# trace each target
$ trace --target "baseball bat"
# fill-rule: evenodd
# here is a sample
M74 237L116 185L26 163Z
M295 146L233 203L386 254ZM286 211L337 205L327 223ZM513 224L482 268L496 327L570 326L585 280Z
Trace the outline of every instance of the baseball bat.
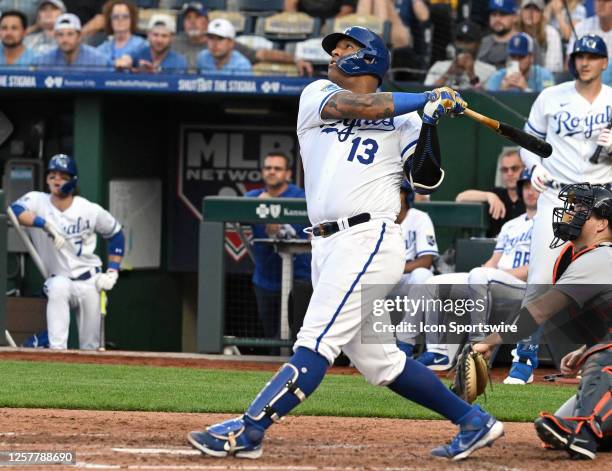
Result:
M477 122L486 126L507 139L520 146L530 151L543 158L549 157L552 153L552 145L543 140L516 128L508 124L483 115L473 110L466 108L463 113L464 114Z
M603 145L598 145L594 153L590 158L589 161L594 164L598 164L600 154L603 149ZM610 121L607 127L607 129L612 129L612 121Z
M30 239L21 226L16 216L12 210L10 206L5 210L16 231L26 248L28 252L44 279L47 279L49 276L47 271L38 253L35 248Z
M107 296L105 290L100 290L100 333L99 335L100 339L100 343L98 351L105 351L105 320L107 313Z

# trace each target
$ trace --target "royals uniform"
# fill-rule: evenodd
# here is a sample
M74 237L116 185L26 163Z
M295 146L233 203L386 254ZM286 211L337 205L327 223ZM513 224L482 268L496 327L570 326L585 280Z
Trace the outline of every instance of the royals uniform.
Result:
M597 147L596 141L600 133L612 119L612 88L604 84L594 102L590 103L576 91L574 80L544 90L534 102L525 129L530 133L549 142L554 150L548 159L542 159L522 148L521 157L529 169L534 165L542 165L560 186L571 183L588 182L594 184L610 184L612 180L612 163L609 158L600 158L600 162L596 164L588 162ZM536 298L540 292L537 284L551 284L554 263L561 249L550 249L549 245L553 238L552 225L552 208L563 205L557 197L560 187L556 186L547 190L538 197L538 209L534 222L527 293L524 304Z
M405 250L405 262L413 261L418 258L425 255L431 255L435 257L439 256L434 227L430 217L427 213L417 209L411 208L404 219L400 224L401 230L404 238ZM432 268L419 267L408 273L404 273L399 284L416 284L423 283L431 276L433 272Z
M101 270L102 261L94 252L96 247L96 233L108 239L120 232L121 226L111 214L100 206L76 195L69 209L61 211L51 203L51 194L40 192L29 192L15 203L52 223L67 242L59 252L55 247L52 239L42 229L28 228L29 235L50 276L44 283L44 292L48 296L47 313L47 321L50 348L67 348L67 344L70 316L70 307L79 307L78 319L80 347L84 349L94 349L99 347L100 315L100 297L95 285L96 276Z
M486 324L493 309L498 307L505 308L521 301L524 294L525 282L506 271L530 264L530 248L533 226L533 218L528 218L525 213L504 224L498 236L494 252L502 254L496 268L484 267L476 267L468 273L448 273L429 278L425 285L410 293L412 298L418 299L422 296L426 299L438 299L440 285L448 285L450 289L446 299L486 299L486 309L471 311L471 324ZM407 312L402 321L417 327L424 318L429 326L442 322L442 314L434 310ZM447 345L442 343L440 333L426 333L427 350L444 355L448 355ZM415 327L412 332L398 332L397 339L405 343L413 344L421 330ZM473 333L469 336L471 341L481 340L485 336L479 333Z
M315 351L332 363L342 349L370 383L387 385L403 371L406 356L392 343L377 342L365 343L361 339L362 305L370 307L374 297L380 299L400 280L404 265L404 249L400 227L394 222L400 209L399 194L403 176L402 160L414 152L422 123L416 112L398 117L378 120L348 119L321 119L320 112L334 94L345 91L329 80L318 80L308 85L301 94L298 116L297 129L304 169L306 197L309 219L313 225L336 220L342 230L328 237L314 237L312 241L312 278L314 291L294 349L302 346ZM347 218L368 212L372 220L348 228ZM384 293L374 293L363 285L385 286ZM370 310L365 308L364 321L370 318Z

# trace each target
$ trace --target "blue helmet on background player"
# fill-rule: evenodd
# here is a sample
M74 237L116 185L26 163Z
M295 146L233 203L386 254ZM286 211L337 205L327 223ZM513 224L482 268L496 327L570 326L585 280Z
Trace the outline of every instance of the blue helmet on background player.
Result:
M344 33L332 33L326 36L322 42L322 47L327 53L331 55L337 44L342 39L351 39L359 44L363 47L352 54L338 58L336 64L343 73L354 76L361 75L372 75L376 76L381 84L390 64L390 54L382 38L372 31L364 27L358 26L353 26L344 30Z
M71 179L61 187L60 191L65 194L69 194L75 190L78 182L78 172L76 162L73 158L65 154L57 154L52 156L48 163L47 172L56 171L65 173L71 176Z
M576 78L578 78L578 73L575 66L575 56L580 53L588 53L607 58L608 54L606 43L600 36L592 34L587 34L576 40L572 51L568 59L568 68L571 74Z
M519 192L519 196L521 194L522 188L525 183L530 183L531 181L531 170L527 168L525 168L521 173L517 181L517 188Z

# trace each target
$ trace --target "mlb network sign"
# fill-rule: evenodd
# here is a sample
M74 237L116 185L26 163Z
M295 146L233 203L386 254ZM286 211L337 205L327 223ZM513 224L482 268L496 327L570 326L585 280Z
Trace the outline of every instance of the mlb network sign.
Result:
M181 126L180 147L178 159L178 195L181 200L197 218L201 219L200 207L203 197L216 195L225 196L240 196L252 189L262 186L261 168L265 157L269 152L276 151L282 152L292 157L294 181L296 174L295 170L298 151L297 137L294 128L279 128L248 126Z

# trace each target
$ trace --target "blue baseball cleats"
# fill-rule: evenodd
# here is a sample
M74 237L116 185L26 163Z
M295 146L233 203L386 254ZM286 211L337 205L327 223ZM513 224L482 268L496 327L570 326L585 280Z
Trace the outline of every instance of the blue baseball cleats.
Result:
M201 432L193 431L188 434L187 439L193 447L208 455L221 458L232 455L238 458L256 459L260 457L263 449L262 444L264 436L264 431L252 426L247 426L241 416L209 427L205 431Z
M471 410L460 423L460 431L450 443L436 448L431 451L432 456L445 458L457 461L467 458L473 452L485 446L492 446L493 442L504 434L504 429L503 424L490 415L481 410L479 406L474 406Z

